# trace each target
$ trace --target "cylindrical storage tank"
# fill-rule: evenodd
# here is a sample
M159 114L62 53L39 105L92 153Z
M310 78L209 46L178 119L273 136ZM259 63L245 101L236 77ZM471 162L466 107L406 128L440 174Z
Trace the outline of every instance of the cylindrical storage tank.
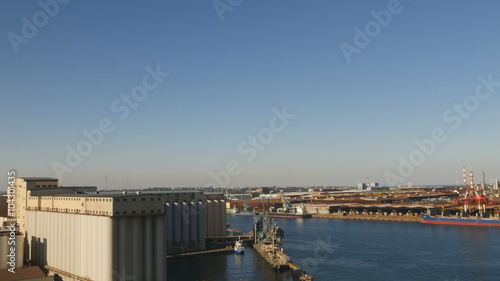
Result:
M101 274L101 280L113 280L113 272L112 265L113 261L112 242L112 237L113 225L111 217L102 217L101 219L100 228L102 235L101 235L98 243L101 249L100 255L101 257L101 262L100 266ZM76 216L75 214L71 216Z
M70 243L69 252L75 254L76 254L75 239L75 232L76 228L75 219L75 215L70 213L66 215L69 217L70 221ZM73 257L69 257L68 260L69 264L68 265L68 271L71 272L75 272L76 267L75 263L75 259Z
M153 271L154 266L153 265L154 250L153 247L153 226L152 221L153 217L152 216L145 217L144 232L144 252L142 256L144 257L143 264L144 278L136 278L139 280L155 280L152 277L154 272Z
M90 279L98 279L98 274L97 274L101 265L97 263L98 259L95 256L99 254L99 250L97 246L97 243L95 243L94 238L96 235L95 228L97 224L98 223L96 219L97 217L93 215L88 215L89 222L91 226L91 229L89 229L88 234L87 240L88 242L88 246L90 249L89 258L91 261L91 269L88 274L89 274Z
M221 236L225 234L221 231L221 204L220 200L214 200L214 235L217 236Z
M189 214L189 210L190 208L187 202L183 202L182 205L182 212L181 216L182 220L182 242L187 243L189 242L189 218L190 220Z
M56 228L57 232L56 234L56 238L58 242L56 248L57 261L57 266L53 266L63 270L68 270L64 268L64 264L67 260L68 259L67 252L65 247L62 243L64 234L65 235L67 235L68 229L68 228L63 222L63 214L61 213L54 213L55 219L53 223Z
M156 216L154 225L155 227L155 244L156 242L155 249L155 276L154 280L166 280L166 251L165 238L164 240L165 234L165 229L164 220L163 216Z
M179 203L175 201L173 208L173 238L174 244L180 242L182 238L181 235L182 224L181 219L181 207Z
M214 236L214 202L211 200L207 200L206 203L206 230L206 236Z
M133 265L132 276L143 276L142 267L142 256L143 250L142 243L143 239L142 230L143 230L142 217L137 216L132 218L132 256L134 260Z
M226 209L225 207L226 203L224 200L220 200L221 208L221 217L222 233L223 237L225 235L227 235L227 220Z
M8 269L12 266L6 262L10 262L11 257L8 257L8 255L11 255L10 248L15 246L15 252L14 250L15 258L15 268L22 267L23 265L23 257L24 239L24 235L17 234L15 237L15 245L8 245L9 242L10 232L7 232L7 235L0 236L0 259L1 263L0 265L0 269Z
M67 272L71 272L69 266L70 260L71 260L69 252L70 252L69 245L70 247L70 237L73 235L70 224L70 220L68 219L69 215L65 213L56 212L58 218L57 223L58 223L63 225L65 229L61 234L60 236L62 241L63 241L62 245L61 245L63 249L62 262L59 266L59 270L60 269ZM46 237L48 237L48 241L51 241L50 235ZM46 257L50 258L50 254ZM47 264L50 264L48 259Z
M132 249L131 245L132 245L137 242L132 239L133 225L132 221L133 217L129 217L127 221L126 232L126 242L128 246L126 248L127 263L126 264L127 268L126 269L126 274L128 275L132 275L133 268L134 264L134 262L140 262L141 260L142 259L137 259L137 257L133 257L132 253Z
M75 234L74 232L75 238L75 246L74 244L75 249L74 258L75 269L75 273L76 273L81 276L80 273L82 272L81 267L82 262L81 261L80 256L81 258L81 244L80 246L81 240L81 216L77 214L74 215L75 223ZM109 244L109 247L112 247L112 244ZM113 230L112 228L111 231Z
M166 235L166 239L167 249L170 253L170 248L172 247L173 239L173 207L171 203L166 203L165 206L165 217Z
M118 253L120 244L119 241L119 221L120 217L119 216L115 216L112 220L113 221L112 225L113 229L112 243L113 241L112 248L113 253ZM119 272L119 259L117 256L113 256L113 271L115 271ZM82 231L83 233L84 226L83 224L82 227ZM81 263L84 263L83 259ZM79 276L83 276L85 275L81 275Z
M24 235L17 235L16 238L16 267L23 267L23 263L24 245Z
M0 236L0 245L2 245L2 247L0 247L0 270L3 270L8 268L9 267L7 264L8 256L7 258L8 253L9 255L8 250L10 248L3 245L7 245L8 241L8 236L4 235L5 236Z
M126 249L131 245L127 245L126 240L126 233L127 229L126 229L128 217L122 217L120 218L119 219L119 249L118 256L117 256L119 260L119 270L125 269L127 265L125 261L129 258L131 258L126 255Z
M78 245L80 250L78 259L80 260L80 271L76 273L81 276L85 276L83 274L89 271L88 268L88 259L86 255L88 247L86 244L86 231L89 227L87 223L87 220L85 215L79 215L81 227L81 232L78 234L80 238L79 241L79 245ZM113 233L118 233L118 232L115 228L115 223L113 226Z
M206 205L201 199L198 203L198 209L197 207L198 213L198 222L197 229L198 227L197 239L200 243L201 248L204 249L206 232L205 224L206 222L205 214L206 210Z
M197 231L198 229L198 218L199 214L197 208L197 203L195 202L190 202L190 223L189 228L190 226L190 232L189 230L190 235L189 240L190 244L196 243L196 242L198 235Z

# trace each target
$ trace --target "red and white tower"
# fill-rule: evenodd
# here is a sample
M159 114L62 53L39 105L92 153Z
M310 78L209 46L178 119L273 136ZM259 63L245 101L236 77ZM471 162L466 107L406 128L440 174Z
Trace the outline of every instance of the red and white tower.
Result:
M467 186L466 173L466 168L464 164L463 167L463 186L465 187Z
M472 172L471 170L470 175L470 187L475 187L474 182L473 170Z

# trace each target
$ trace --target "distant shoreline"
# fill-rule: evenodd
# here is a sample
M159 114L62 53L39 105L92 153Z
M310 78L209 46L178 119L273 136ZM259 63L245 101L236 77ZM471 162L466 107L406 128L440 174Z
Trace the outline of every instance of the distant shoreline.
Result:
M332 219L355 220L359 220L382 221L404 222L419 223L424 219L420 216L384 216L362 215L348 215L340 216L342 215L322 214L313 214L311 218L326 219Z

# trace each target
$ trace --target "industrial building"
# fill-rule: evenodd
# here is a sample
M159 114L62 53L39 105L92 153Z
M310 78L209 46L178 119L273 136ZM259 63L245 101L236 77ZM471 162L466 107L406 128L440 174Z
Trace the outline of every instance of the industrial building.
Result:
M375 188L379 188L379 183L373 182L374 183L370 183L369 181L366 183L358 183L357 188L359 190L371 190Z
M26 236L28 243L29 256L32 264L43 266L52 274L57 274L65 280L115 280L122 276L129 276L134 280L166 280L166 260L164 207L161 196L149 195L123 195L119 196L83 195L67 195L33 196L29 194L27 202L26 219Z
M19 243L24 246L19 249L20 263L42 266L50 275L56 275L66 280L166 280L166 254L205 250L205 238L226 235L225 203L223 193L205 193L197 190L178 190L174 191L152 190L97 191L95 187L60 187L56 178L17 178L15 182L16 208L15 213L19 226Z
M224 195L221 193L209 193L205 194L201 191L191 190L183 191L158 191L158 194L164 195L165 209L167 254L173 254L204 250L206 249L205 242L205 237L222 236L226 235L226 219Z

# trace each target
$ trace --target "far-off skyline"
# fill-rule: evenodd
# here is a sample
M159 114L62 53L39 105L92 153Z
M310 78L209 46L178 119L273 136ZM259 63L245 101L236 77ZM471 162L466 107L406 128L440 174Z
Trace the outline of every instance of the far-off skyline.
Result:
M0 54L2 58L0 73L2 152L0 188L5 191L8 170L16 169L20 177L44 176L58 178L61 185L93 185L103 188L191 187L212 186L216 187L356 185L369 179L382 185L462 184L462 164L475 174L477 184L485 171L487 184L500 177L498 138L500 75L498 68L500 39L497 35L499 2L445 1L335 1L324 3L250 1L194 2L179 1L135 3L53 1L8 2L0 12Z

